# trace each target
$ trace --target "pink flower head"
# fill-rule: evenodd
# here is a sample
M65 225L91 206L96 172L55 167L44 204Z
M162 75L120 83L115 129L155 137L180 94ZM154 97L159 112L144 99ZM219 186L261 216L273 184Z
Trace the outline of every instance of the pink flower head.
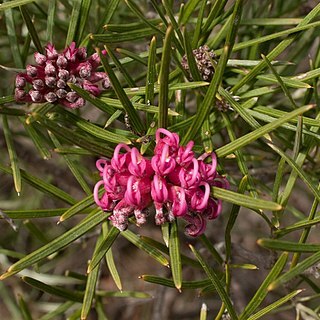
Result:
M45 48L45 55L38 52L34 54L36 65L26 65L26 73L19 73L16 78L16 83L15 98L17 102L24 102L45 103L43 102L58 103L70 109L80 108L85 105L85 100L69 87L67 83L72 83L85 90L94 96L98 96L101 92L101 87L106 88L110 87L110 82L106 73L95 71L100 64L100 59L95 54L87 58L86 47L77 48L75 42L72 42L60 55L52 43L48 43Z
M186 234L196 237L205 231L207 220L213 220L221 213L222 201L212 197L210 187L215 186L222 188L229 188L228 181L216 172L217 162L215 154L202 154L197 160L192 149L195 142L191 141L185 146L179 146L179 136L165 129L159 128L156 133L156 145L154 151L154 155L150 160L141 155L137 148L131 148L124 144L119 144L115 149L111 160L100 159L96 163L101 179L94 188L94 198L97 204L104 210L114 210L109 220L120 230L126 230L129 217L134 216L138 225L145 223L148 215L148 208L152 203L155 208L155 221L157 225L172 221L179 216L187 221ZM99 198L99 189L104 186L104 194ZM206 160L211 155L211 162ZM120 153L123 149L124 153Z

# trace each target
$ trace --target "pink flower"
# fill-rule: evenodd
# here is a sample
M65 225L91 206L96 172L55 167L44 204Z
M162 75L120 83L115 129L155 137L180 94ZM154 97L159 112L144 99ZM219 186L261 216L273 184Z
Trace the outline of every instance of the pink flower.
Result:
M138 225L145 223L148 215L148 208L153 204L156 210L155 221L157 225L172 221L178 217L183 218L188 224L185 229L186 233L191 236L198 236L205 231L207 220L214 220L221 212L222 204L221 200L213 198L210 194L210 186L225 188L229 187L228 181L216 172L217 160L214 152L210 155L205 153L196 159L192 149L195 142L191 141L185 146L179 146L179 136L165 129L159 128L156 133L156 145L154 151L154 156L150 160L141 155L137 148L131 148L124 144L117 145L111 160L100 159L96 163L101 179L94 188L94 198L97 204L104 210L114 210L109 220L120 230L126 230L129 217L134 216ZM99 199L99 190L104 185L104 194ZM207 162L207 157L211 157L211 162Z
M15 99L19 102L24 102L45 103L43 102L58 103L72 109L81 107L85 105L85 100L68 86L68 82L75 84L95 96L99 95L101 91L101 87L106 88L110 88L110 82L108 76L103 72L97 72L96 69L100 64L100 60L97 53L87 58L86 47L77 48L74 41L62 53L58 53L53 44L49 43L45 48L45 55L38 52L34 54L36 65L26 65L26 73L19 73L16 77L16 82ZM107 54L104 50L102 54Z

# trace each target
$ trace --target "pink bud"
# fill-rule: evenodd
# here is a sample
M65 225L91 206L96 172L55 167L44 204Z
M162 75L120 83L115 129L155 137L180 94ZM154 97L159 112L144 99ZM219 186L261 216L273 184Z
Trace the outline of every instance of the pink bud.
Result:
M25 87L26 85L26 79L24 75L23 74L19 74L16 76L15 83L16 87L21 89Z
M51 60L53 60L57 58L58 54L58 53L55 48L53 44L49 43L48 43L46 47L45 46L46 54L47 58Z
M68 63L68 62L65 56L61 55L59 55L57 59L56 63L59 68L64 69L67 67Z
M34 89L39 91L43 90L45 85L42 79L35 79L34 81L33 79L32 85L33 83L33 87Z
M32 78L37 76L38 72L36 67L32 65L27 65L26 68L26 72L29 77L33 77Z
M35 52L34 56L35 60L38 65L44 65L47 60L46 56L38 52Z
M35 90L30 90L29 93L33 102L40 103L38 102L43 102L43 96L39 91Z
M53 92L47 92L49 93L45 94L45 97L44 95L45 100L51 103L55 102L55 100L56 102L58 98L57 95Z

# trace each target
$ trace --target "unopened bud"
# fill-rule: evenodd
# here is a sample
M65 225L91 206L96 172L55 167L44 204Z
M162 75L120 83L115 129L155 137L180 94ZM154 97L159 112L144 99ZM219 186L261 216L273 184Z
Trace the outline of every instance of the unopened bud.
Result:
M31 97L32 101L37 103L42 102L43 98L43 96L39 91L35 90L30 90L29 93Z
M69 79L69 72L67 70L63 69L61 69L60 71L59 69L58 77L63 80L66 81Z
M49 43L45 48L46 51L46 55L48 59L53 60L57 58L58 57L58 53L55 48L53 44Z
M16 77L15 82L16 87L19 88L24 88L26 84L26 79L22 74L18 74Z
M45 77L45 84L50 88L54 88L56 86L57 82L56 78L54 77Z
M66 82L60 79L58 79L57 83L57 87L61 89L65 88L66 86Z
M67 91L63 89L59 89L56 91L56 96L57 94L58 98L62 99L66 97L67 93Z
M91 73L92 67L90 63L84 63L80 68L79 73L80 77L85 79L91 76Z
M75 102L78 97L79 97L77 93L73 91L69 92L68 91L66 98L67 101L72 103Z
M38 52L37 51L34 55L35 60L38 65L44 65L47 60L46 56Z
M44 87L44 83L43 80L39 79L35 79L34 81L33 79L32 85L33 83L33 87L36 91L37 90L41 91Z
M102 87L106 89L109 89L111 87L111 83L110 82L109 77L107 77L103 79L102 83Z
M67 59L62 55L59 55L57 59L56 63L59 68L66 68L68 63Z
M81 107L85 105L85 100L83 98L79 97L75 102L75 108L77 108Z
M26 72L29 77L36 77L38 72L37 73L37 68L35 66L31 65L27 65L26 68Z
M57 96L54 92L48 92L44 97L46 101L52 103L56 101L57 101L58 97Z
M15 100L20 101L24 101L25 98L27 94L24 90L16 88L15 91Z
M48 76L55 76L56 74L56 69L53 65L52 63L47 62L45 68L45 74Z
M79 60L85 60L87 57L87 51L85 47L82 47L78 48L77 56Z

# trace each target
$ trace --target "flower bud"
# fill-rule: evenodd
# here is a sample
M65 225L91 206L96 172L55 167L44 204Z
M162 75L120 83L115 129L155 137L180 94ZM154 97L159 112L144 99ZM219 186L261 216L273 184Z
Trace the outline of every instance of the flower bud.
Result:
M15 82L16 87L19 88L24 88L26 84L26 79L22 74L18 74L16 77Z
M68 62L66 58L62 55L59 55L57 59L56 63L59 68L66 68L68 64Z
M87 57L87 51L85 47L82 47L78 48L77 56L79 60L85 60Z
M40 91L44 89L44 84L43 80L39 79L35 79L34 81L33 79L32 85L33 83L33 88L36 90Z
M63 80L66 81L69 79L69 72L67 70L63 69L61 69L60 71L59 69L58 77Z
M44 65L47 60L46 56L38 52L37 51L34 55L34 58L37 64L42 66L43 65Z
M57 82L56 78L54 77L45 77L45 84L50 88L54 88L56 86Z
M102 87L105 89L109 89L111 87L111 83L110 82L109 77L106 76L103 80L102 83Z
M36 67L32 65L27 65L26 68L26 72L29 77L36 77L38 72Z
M45 74L48 76L56 76L56 69L51 62L49 62L51 63L47 62L45 68Z
M57 58L58 57L58 53L55 48L53 44L49 43L45 48L46 51L46 55L48 59L53 60Z
M58 97L57 96L54 92L48 92L44 97L46 101L52 103L56 101L57 101Z
M88 63L85 63L81 64L81 68L80 66L79 73L80 77L85 79L91 76L91 72L92 68L91 64L87 62Z
M15 91L15 100L20 101L24 101L25 98L27 94L24 90L16 88Z
M66 86L66 82L60 79L58 79L57 83L57 87L61 89L65 88Z
M73 91L71 91L67 93L66 99L67 101L72 103L75 102L78 97L79 97L77 93Z
M58 98L62 99L66 97L67 93L67 91L63 89L59 89L56 91L56 96L57 94Z
M30 90L29 93L31 97L32 101L37 103L42 102L43 98L43 96L39 91L35 90Z

